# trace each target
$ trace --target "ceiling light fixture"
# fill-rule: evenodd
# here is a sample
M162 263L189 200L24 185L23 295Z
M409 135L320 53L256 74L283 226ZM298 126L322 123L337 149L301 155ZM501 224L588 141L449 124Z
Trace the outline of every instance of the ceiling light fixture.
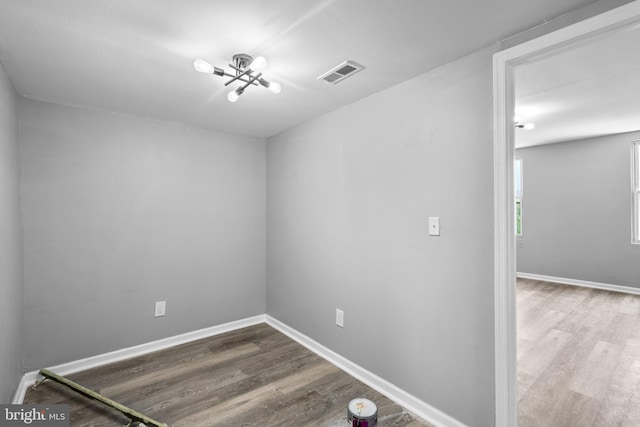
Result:
M250 85L261 85L276 94L280 93L282 87L277 83L268 81L262 77L262 71L266 66L267 62L265 58L261 56L254 58L246 54L237 54L232 57L233 63L229 65L236 73L227 73L224 69L216 67L199 58L194 61L194 67L196 71L203 73L229 77L232 78L226 82L225 86L237 81L245 83L227 95L229 102L236 102L239 98Z

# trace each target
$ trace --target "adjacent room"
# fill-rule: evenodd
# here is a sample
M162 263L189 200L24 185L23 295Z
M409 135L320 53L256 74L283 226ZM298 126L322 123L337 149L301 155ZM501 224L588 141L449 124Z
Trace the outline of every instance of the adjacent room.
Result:
M378 425L383 426L514 426L516 391L506 392L500 360L500 325L516 326L499 315L496 218L505 214L497 201L494 55L582 22L623 15L629 23L640 22L640 2L627 0L450 1L223 1L0 0L0 404L68 404L71 426L147 425L198 426ZM590 160L598 164L612 139L629 149L640 136L637 119L633 128L564 139L510 151L510 158L521 158L522 186L505 212L520 211L512 256L517 242L517 272L530 274L524 293L533 295L536 282L560 279L617 285L616 292L640 288L638 223L627 229L625 254L615 252L613 225L630 220L632 200L638 210L638 181L633 199L630 159L626 169L607 163L601 176L626 176L625 206L597 202L604 211L619 214L604 225L586 224L587 217L602 218L572 204L567 214L586 242L597 241L608 257L581 263L591 254L585 242L578 250L549 239L535 231L535 196L534 173L562 200L549 160L535 173L536 153L594 145ZM566 172L567 157L548 155L580 186L613 186L579 165L582 175ZM638 335L623 337L606 327L621 355L635 360ZM637 303L629 298L609 323L630 323ZM547 127L542 120L525 130L529 117L520 117L513 131L534 136ZM550 405L539 405L523 425L544 425ZM542 232L561 238L544 214ZM637 409L624 412L628 426L640 421ZM639 387L637 369L621 387ZM639 100L637 81L623 90ZM76 383L99 395L79 395ZM537 255L526 257L538 249L558 265ZM631 408L637 393L620 407ZM571 292L586 296L584 285Z
M630 54L640 42L640 28L629 26L563 47L515 68L516 159L515 176L516 215L518 342L518 425L634 425L640 422L640 396L636 391L639 384L640 338L640 248L638 234L640 175L640 120L640 80L640 57Z

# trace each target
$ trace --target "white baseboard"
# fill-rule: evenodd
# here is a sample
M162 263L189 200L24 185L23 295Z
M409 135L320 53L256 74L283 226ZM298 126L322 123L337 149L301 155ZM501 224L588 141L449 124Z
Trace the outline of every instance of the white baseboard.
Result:
M524 273L518 272L517 277L519 278L537 280L572 285L592 288L632 294L640 295L640 288L631 287L588 281L573 279L556 277L536 274Z
M270 316L266 314L266 323L320 356L370 387L381 393L426 421L438 427L466 427L463 423L435 408L380 377L354 363L303 334Z
M260 315L183 334L75 361L47 368L61 375L66 375L153 352L200 339L209 337L262 323L266 323L330 362L357 379L383 394L423 419L439 427L466 427L463 423L435 408L380 377L354 363L303 334L274 318L268 315ZM14 395L12 403L19 404L23 402L27 389L39 379L38 370L24 374Z
M48 369L60 375L66 375L142 355L197 340L255 325L265 322L265 314L243 319L166 338L135 346L50 367ZM13 404L21 404L28 388L34 384L39 378L38 371L32 371L24 374L20 381L12 401Z

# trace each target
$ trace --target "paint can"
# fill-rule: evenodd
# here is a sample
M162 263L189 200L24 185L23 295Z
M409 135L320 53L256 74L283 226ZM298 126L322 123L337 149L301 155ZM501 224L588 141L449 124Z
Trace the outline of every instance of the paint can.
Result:
M363 398L357 398L350 401L348 407L348 420L352 427L377 427L377 406L370 400Z

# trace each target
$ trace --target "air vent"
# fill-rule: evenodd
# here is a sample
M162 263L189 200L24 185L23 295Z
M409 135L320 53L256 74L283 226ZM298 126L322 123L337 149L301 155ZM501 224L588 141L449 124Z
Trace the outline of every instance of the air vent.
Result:
M365 67L353 61L345 61L317 78L326 81L327 83L336 84L341 81L351 76L361 70L365 68Z

